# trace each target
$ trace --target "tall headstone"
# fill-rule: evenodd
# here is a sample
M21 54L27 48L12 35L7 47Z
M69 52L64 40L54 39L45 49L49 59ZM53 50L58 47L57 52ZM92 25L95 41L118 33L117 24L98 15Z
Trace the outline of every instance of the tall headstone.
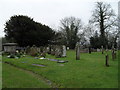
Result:
M78 42L76 45L76 60L80 60L80 44Z
M62 57L66 57L66 46L64 45L62 46L63 50L62 49L63 53L62 51Z
M109 67L109 62L108 61L109 59L108 54L106 54L105 59L105 66Z

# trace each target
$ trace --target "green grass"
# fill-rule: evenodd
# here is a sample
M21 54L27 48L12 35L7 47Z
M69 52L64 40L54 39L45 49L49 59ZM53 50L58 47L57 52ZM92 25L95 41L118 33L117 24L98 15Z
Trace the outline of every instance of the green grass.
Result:
M62 65L53 61L43 60L38 59L34 59L34 57L27 56L19 59L11 59L4 56L2 60L13 64L20 68L33 71L57 84L60 85L61 88L117 88L118 86L118 62L117 58L114 62L111 58L111 52L108 52L109 56L109 61L110 67L105 67L105 55L101 54L101 52L95 52L91 54L85 53L81 53L80 56L81 59L79 60L75 60L75 52L73 51L68 51L67 53L67 57L63 58L58 58L56 59L62 60L66 60L70 61L68 63L64 63L64 66L60 66ZM43 64L47 66L45 67L32 66L33 63L38 64ZM5 80L14 79L9 76L8 77L3 74L3 81ZM3 88L5 84L7 86L13 86L14 88L14 85L9 85L9 83L7 82L3 82ZM55 58L54 56L48 55L47 54L47 58ZM25 87L23 86L19 85L15 87ZM5 67L3 63L3 72ZM14 84L16 82L18 82L14 80ZM23 62L28 62L26 63L21 63ZM13 72L16 72L14 69ZM42 86L37 86L40 87ZM23 77L22 75L21 77ZM35 83L34 85L36 85ZM26 84L27 86L27 83Z
M26 72L17 68L14 67L10 65L6 64L3 63L3 88L40 88L38 87L48 88L49 86L44 82L36 77L32 74L28 72Z

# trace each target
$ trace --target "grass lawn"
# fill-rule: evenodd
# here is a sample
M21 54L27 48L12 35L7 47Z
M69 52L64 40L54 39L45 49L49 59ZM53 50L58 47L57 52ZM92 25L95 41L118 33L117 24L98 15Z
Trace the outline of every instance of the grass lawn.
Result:
M70 50L72 51L67 51L67 57L63 58L58 58L56 59L63 60L68 60L68 63L60 64L62 63L57 63L54 61L44 60L36 59L33 57L29 56L23 57L19 59L12 59L8 58L5 56L3 56L3 61L6 62L8 62L16 66L17 67L27 70L29 70L32 72L34 72L43 77L49 80L53 83L58 87L63 88L117 88L118 86L118 61L117 59L113 61L111 58L111 52L108 52L109 56L109 61L110 67L105 67L105 55L100 52L95 52L91 54L85 53L81 53L80 58L82 59L78 60L75 60L75 51ZM29 87L38 87L40 88L47 87L47 83L46 85L39 82L40 83L36 83L39 81L36 79L30 74L29 74L24 71L16 70L19 69L9 65L6 65L4 62L3 66L3 87L16 87L20 88ZM32 64L42 64L47 66L45 67L33 66ZM50 55L49 55L48 54L46 58L50 58L52 59L56 57ZM24 78L25 80L22 80L20 79ZM10 82L11 80L12 82L12 83ZM25 81L26 80L26 84ZM16 84L17 83L19 84ZM32 84L29 84L30 83Z
M3 62L3 88L19 88L17 87L22 88L37 88L41 87L46 88L50 86L48 85L40 79L38 79L38 77L33 75L33 74L30 73L19 69L7 64L4 64Z

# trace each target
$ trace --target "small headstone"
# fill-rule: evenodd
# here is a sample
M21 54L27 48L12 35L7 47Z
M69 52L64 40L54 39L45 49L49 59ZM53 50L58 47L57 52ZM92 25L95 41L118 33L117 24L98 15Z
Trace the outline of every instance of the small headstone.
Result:
M100 52L100 49L97 48L97 52Z
M38 53L37 48L34 44L30 49L30 52L29 52L31 56L36 56Z
M56 58L60 58L62 55L62 50L61 46L56 46L55 55Z
M27 46L25 51L27 55L28 54L30 53L30 46Z

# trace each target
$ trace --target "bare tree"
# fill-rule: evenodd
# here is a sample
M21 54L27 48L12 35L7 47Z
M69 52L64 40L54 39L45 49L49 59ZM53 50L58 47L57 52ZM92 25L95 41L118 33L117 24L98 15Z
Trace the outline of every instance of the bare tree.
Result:
M61 20L61 22L60 30L61 30L65 40L65 43L72 49L74 49L77 42L79 41L78 34L82 26L81 19L73 17L67 17Z
M92 17L90 21L90 22L95 24L95 25L99 26L100 32L100 37L102 41L101 44L102 45L105 47L107 43L106 39L105 32L108 28L112 27L116 21L115 18L116 18L114 13L113 9L112 9L110 4L108 4L101 2L97 2L96 5L96 7L94 11L93 12Z
M89 25L88 23L85 27L84 25L83 32L87 40L89 41L90 38L94 36L92 35L94 35L96 30L94 26L93 25L89 23Z

